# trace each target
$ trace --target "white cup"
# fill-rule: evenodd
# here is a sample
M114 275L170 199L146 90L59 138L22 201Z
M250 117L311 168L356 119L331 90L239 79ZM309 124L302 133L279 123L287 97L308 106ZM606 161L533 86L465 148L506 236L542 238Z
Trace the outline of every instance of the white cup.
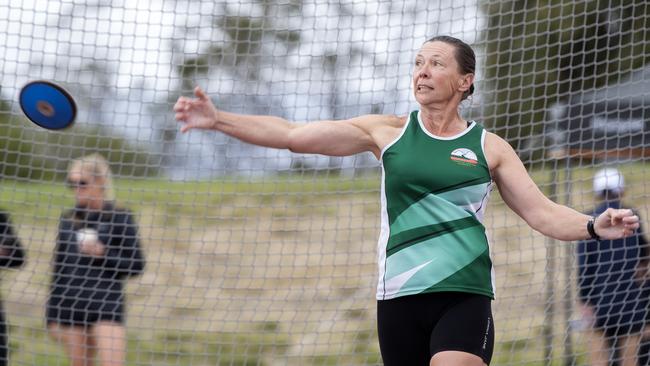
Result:
M96 230L88 228L83 228L85 229L81 229L76 232L76 238L79 245L84 245L85 243L89 244L97 241L98 239L98 233Z

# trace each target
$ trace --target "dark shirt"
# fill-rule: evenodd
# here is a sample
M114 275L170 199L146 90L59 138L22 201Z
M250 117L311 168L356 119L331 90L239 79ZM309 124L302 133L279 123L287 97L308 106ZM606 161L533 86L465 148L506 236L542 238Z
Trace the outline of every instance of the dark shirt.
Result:
M0 267L18 267L23 265L25 261L25 253L19 239L16 235L11 224L10 219L8 214L0 211Z
M0 267L18 267L24 264L25 260L25 253L21 244L13 229L9 216L6 212L0 211ZM4 366L8 364L8 349L7 326L1 302L0 305L0 365Z
M123 278L143 273L145 262L144 257L140 247L136 225L129 210L119 209L107 204L101 211L89 211L77 208L63 214L60 220L58 232L50 301L51 305L56 304L64 299L87 299L91 300L90 308L100 307L102 302L108 301L117 302L123 301ZM75 234L81 229L95 229L98 233L98 238L105 246L105 254L97 257L81 253ZM96 304L91 303L96 300Z
M610 319L614 321L617 317L611 314L624 314L637 317L634 313L644 311L647 306L646 291L639 278L636 278L636 271L642 259L647 257L647 241L640 228L632 235L626 238L615 240L603 240L599 241L591 240L578 242L577 250L579 293L580 301L595 307L597 317ZM597 216L609 208L617 209L621 207L620 201L610 201L597 206L592 215ZM624 319L617 319L621 323Z

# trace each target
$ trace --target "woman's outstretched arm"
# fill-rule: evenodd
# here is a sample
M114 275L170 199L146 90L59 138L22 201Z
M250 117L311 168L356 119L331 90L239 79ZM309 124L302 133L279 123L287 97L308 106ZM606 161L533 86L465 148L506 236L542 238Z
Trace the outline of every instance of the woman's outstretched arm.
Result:
M590 234L587 229L587 224L592 217L581 213L569 207L555 203L545 196L529 176L522 162L508 143L494 134L488 134L486 141L486 149L491 167L493 178L505 203L534 229L547 236L564 241L582 240L590 238ZM603 239L616 239L632 235L639 226L639 218L629 209L614 209L610 208L595 219L594 226L595 232Z
M204 91L197 87L194 92L196 98L180 97L174 107L175 117L182 125L181 132L186 132L193 129L216 130L245 142L255 145L288 150L300 153L311 153L335 156L345 156L367 151L371 152L378 157L388 134L381 129L398 127L404 120L396 116L376 115L367 115L339 121L324 120L302 124L293 123L279 117L271 116L238 114L218 110Z

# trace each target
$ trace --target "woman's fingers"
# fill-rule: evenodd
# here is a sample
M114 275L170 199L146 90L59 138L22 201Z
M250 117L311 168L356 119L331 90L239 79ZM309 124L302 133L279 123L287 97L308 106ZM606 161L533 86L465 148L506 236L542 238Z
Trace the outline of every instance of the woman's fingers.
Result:
M186 97L181 96L174 105L173 109L175 113L175 119L180 123L184 123L180 130L183 134L193 127L188 123L189 113L192 101L192 100Z
M633 235L640 225L638 216L630 209L608 209L599 216L597 232L603 232L603 238L612 240Z
M639 217L635 215L629 210L624 210L629 212L625 212L621 214L626 216L616 218L612 218L612 223L611 221L612 226L621 226L627 231L633 231L639 228ZM631 235L631 233L626 235Z
M194 93L196 97L203 101L207 101L208 99L208 97L202 89L198 86L196 86L194 90Z
M215 109L211 100L205 92L198 86L194 88L194 97L179 97L173 108L175 115L175 119L182 124L180 130L182 134L194 128L203 129L209 129L211 125L212 119Z
M173 108L174 111L177 112L181 111L186 110L186 107L189 100L187 97L186 97L183 96L179 97Z
M188 124L185 124L181 127L180 132L183 133L184 133L188 131L194 127Z
M622 218L623 223L628 224L633 223L637 223L639 222L639 218L637 215L633 215L631 216L627 216Z
M603 214L609 222L610 226L615 226L620 224L635 223L639 223L639 216L635 215L633 211L629 209L613 209L611 208L606 211Z

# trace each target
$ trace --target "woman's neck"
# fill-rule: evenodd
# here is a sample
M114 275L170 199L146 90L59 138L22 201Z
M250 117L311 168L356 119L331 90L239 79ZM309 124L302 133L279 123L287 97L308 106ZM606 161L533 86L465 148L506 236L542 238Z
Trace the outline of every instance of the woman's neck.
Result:
M427 107L429 108L422 107L420 111L420 117L426 129L431 133L437 136L446 137L455 135L463 131L467 128L467 122L460 117L456 108L445 108Z
M88 203L85 207L82 207L86 210L91 211L99 211L103 209L106 203L107 202L103 200L100 200L96 201L92 201Z

